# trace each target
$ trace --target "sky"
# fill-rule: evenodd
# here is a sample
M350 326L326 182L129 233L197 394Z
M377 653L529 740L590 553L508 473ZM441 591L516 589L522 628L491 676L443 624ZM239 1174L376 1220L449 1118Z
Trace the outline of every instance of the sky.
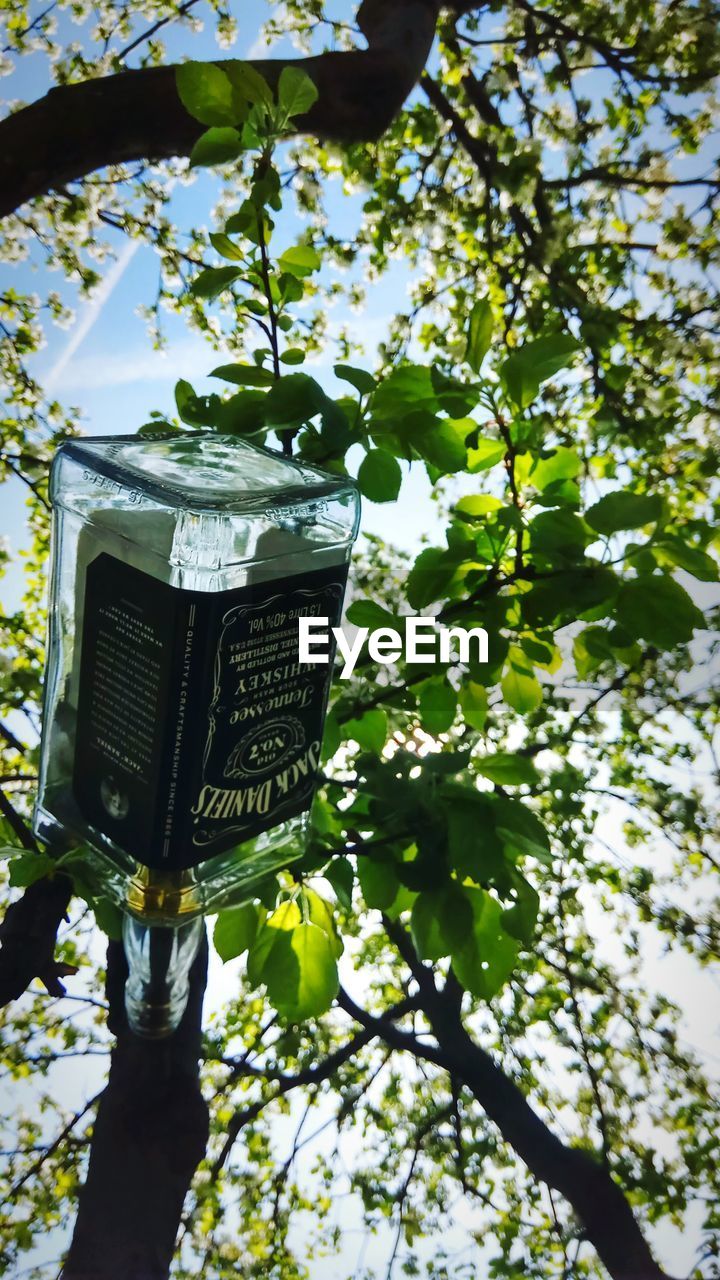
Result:
M178 317L166 316L167 350L153 352L138 307L153 301L157 283L157 261L152 250L108 233L117 255L92 299L76 305L75 321L67 331L47 326L47 345L35 361L33 371L61 401L79 406L81 426L90 434L132 433L147 420L151 411L174 412L173 387L179 376L191 380L199 393L218 389L205 375L219 360L216 353ZM708 1007L718 1009L717 990L706 976L701 980L688 959L664 956L657 942L657 954L648 955L648 966L655 979L681 1001L685 1009L687 1041L701 1048L708 1061L720 1064L718 1018L708 1018ZM377 534L412 552L439 527L422 467L412 468L398 503L382 506L364 502L362 529ZM332 323L350 325L366 348L366 357L353 362L372 367L374 347L384 335L389 319L403 302L409 281L407 269L396 264L380 284L369 286L367 309L360 317L339 306ZM212 180L203 176L193 185L174 192L172 210L180 227L207 223ZM33 262L2 268L4 278L20 290L57 288L73 303L72 292L34 256ZM3 488L1 527L16 554L25 545L24 494L19 484ZM267 6L258 0L245 2L237 46L219 56L257 57L264 54L256 35ZM21 73L6 83L12 97L31 100L46 90L45 68L41 58L29 58ZM229 992L237 989L238 965L224 966L213 957L208 1000L209 1017ZM168 37L169 58L190 51L197 58L219 55L213 37L179 33ZM357 213L357 202L343 197L337 184L331 190L328 206L333 228L351 224ZM62 1072L68 1091L82 1090L105 1070L101 1060L78 1073L66 1065ZM332 373L331 354L304 365L333 394L341 390ZM19 558L1 587L6 608L17 605L23 569ZM387 1255L387 1235L382 1235L368 1245L363 1264L380 1268ZM690 1241L672 1241L667 1263L688 1269L692 1260ZM293 212L287 212L279 219L278 238L293 239L303 228ZM318 1261L314 1268L315 1280L336 1280L335 1264ZM608 839L620 830L621 814L609 817ZM345 1157L352 1159L352 1142Z

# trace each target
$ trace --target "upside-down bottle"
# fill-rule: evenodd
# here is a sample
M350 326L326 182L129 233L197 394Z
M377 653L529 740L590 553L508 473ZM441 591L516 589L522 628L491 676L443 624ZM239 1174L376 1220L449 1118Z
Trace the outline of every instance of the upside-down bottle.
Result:
M49 630L39 790L34 822L37 837L59 852L78 847L103 891L122 908L129 975L125 998L130 1025L142 1035L165 1035L178 1024L186 1002L188 974L200 935L203 913L252 898L266 876L303 856L333 662L301 664L298 651L298 618L327 617L331 627L339 623L351 548L358 529L359 501L354 483L236 438L208 432L160 437L99 437L68 441L58 451L50 477L53 519Z

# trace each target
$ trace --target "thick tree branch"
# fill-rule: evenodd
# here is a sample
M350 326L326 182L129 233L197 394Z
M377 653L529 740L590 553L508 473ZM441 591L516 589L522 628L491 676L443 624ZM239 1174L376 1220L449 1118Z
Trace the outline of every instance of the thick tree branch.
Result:
M64 874L44 877L29 886L20 898L9 906L0 925L0 1008L23 994L35 977L40 978L49 993L56 996L62 996L65 990L59 978L76 972L75 967L56 962L54 955L58 929L65 918L73 890L72 881ZM29 852L37 851L37 845L29 825L0 788L0 814L12 831L21 847Z
M81 1192L77 1222L62 1280L165 1280L171 1264L183 1203L196 1167L205 1153L208 1131L208 1109L200 1091L198 1062L201 1048L201 1017L207 970L207 943L205 939L190 972L190 994L186 1011L178 1031L163 1041L140 1041L127 1027L124 1006L124 988L127 970L122 944L111 942L108 953L109 1025L118 1038L112 1054L109 1082L101 1098L94 1132L87 1180Z
M418 959L411 941L402 927L386 919L384 926L418 983L420 1003L431 1025L438 1047L432 1046L382 1020L372 1019L343 992L338 1003L367 1029L373 1026L387 1043L435 1063L463 1082L534 1176L563 1195L582 1221L585 1233L613 1280L669 1280L651 1253L621 1189L600 1162L581 1149L565 1145L533 1110L521 1091L486 1051L476 1044L464 1028L455 994L455 982L451 980L448 992L437 990L431 969Z
M72 967L60 964L54 959L57 931L66 914L72 891L72 883L68 876L60 874L37 881L26 889L22 896L8 907L0 929L0 1007L20 997L37 976L52 995L63 995L65 990L59 978L75 971Z
M156 160L188 155L204 127L187 114L176 93L174 66L141 69L54 88L42 99L0 122L0 217L8 214L24 202L107 165L143 159ZM344 142L377 139L389 125L419 77L430 51L440 6L439 0L407 0L391 5L365 0L358 13L358 22L368 42L368 51L330 52L297 62L313 80L319 92L318 100L306 114L296 119L297 131ZM273 86L289 60L274 59L254 64Z

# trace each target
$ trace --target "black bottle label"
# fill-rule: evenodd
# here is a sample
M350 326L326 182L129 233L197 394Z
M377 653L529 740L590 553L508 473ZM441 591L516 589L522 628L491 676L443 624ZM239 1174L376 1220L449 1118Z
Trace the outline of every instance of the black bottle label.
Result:
M82 817L138 861L155 868L176 869L192 866L255 837L310 807L316 780L334 650L323 663L301 664L298 659L298 619L304 616L328 618L330 628L339 624L348 567L341 564L214 594L177 589L103 552L86 569L73 789Z

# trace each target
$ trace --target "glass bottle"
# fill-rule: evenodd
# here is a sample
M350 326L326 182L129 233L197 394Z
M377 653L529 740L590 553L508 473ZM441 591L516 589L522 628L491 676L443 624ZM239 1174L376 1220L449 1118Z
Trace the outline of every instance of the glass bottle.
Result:
M140 1018L144 991L150 1004L160 987L148 957L165 955L183 987L200 927L184 928L210 910L251 900L267 875L287 866L304 852L333 659L316 665L298 662L298 617L310 615L339 624L351 547L358 530L359 502L355 483L231 436L200 432L164 436L102 437L68 441L58 450L50 476L53 518L48 647L39 787L34 823L37 837L59 852L81 845L98 885L129 917L124 930L130 973L127 1002L132 1025L146 1034L162 1034L178 1022L185 1000L165 989L166 1016ZM142 940L149 928L182 930L171 939Z

